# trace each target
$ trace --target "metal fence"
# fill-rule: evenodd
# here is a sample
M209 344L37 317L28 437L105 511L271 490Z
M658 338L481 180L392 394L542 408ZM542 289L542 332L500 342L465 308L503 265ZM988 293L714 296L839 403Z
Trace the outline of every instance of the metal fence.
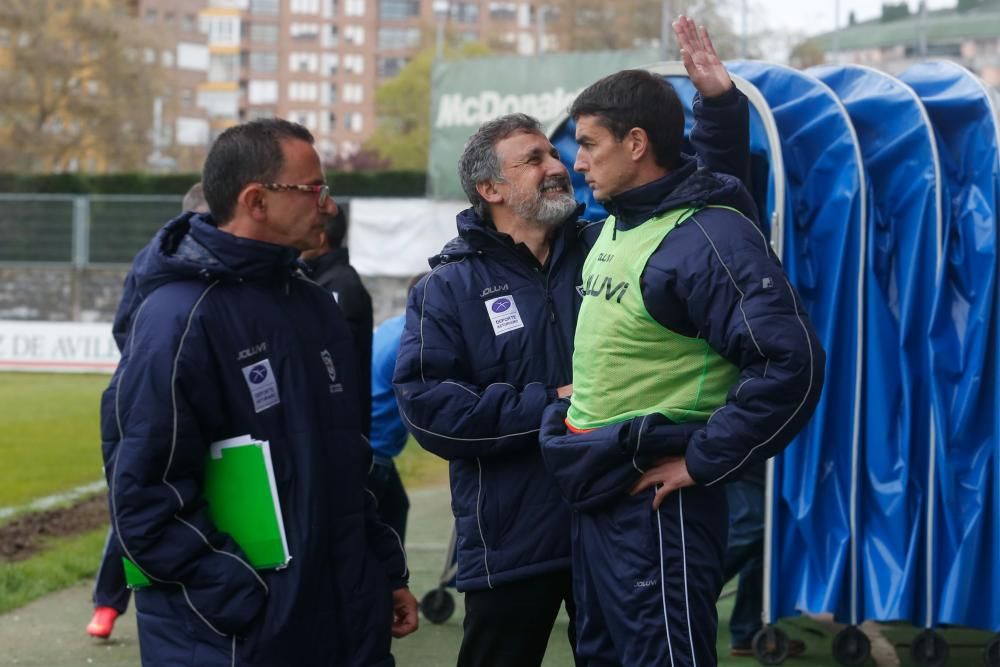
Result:
M163 196L143 195L78 195L0 194L0 263L63 263L78 266L109 264L130 264L134 256L163 224L181 212L182 197L178 195Z

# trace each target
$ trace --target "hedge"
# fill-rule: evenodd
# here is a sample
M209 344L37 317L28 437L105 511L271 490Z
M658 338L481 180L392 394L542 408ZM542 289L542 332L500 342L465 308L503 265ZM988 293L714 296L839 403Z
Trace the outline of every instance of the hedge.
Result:
M13 193L82 194L139 194L184 195L191 185L200 179L200 174L164 174L124 173L91 175L75 173L45 174L0 174L0 192ZM416 171L390 171L368 172L353 171L349 172L327 172L327 180L335 196L369 197L423 197L426 193L426 173Z

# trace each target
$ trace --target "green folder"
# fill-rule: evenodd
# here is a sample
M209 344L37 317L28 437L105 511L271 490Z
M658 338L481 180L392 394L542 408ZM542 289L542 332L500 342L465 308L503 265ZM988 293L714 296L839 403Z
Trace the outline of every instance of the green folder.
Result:
M206 463L203 493L208 505L209 516L217 528L233 537L256 569L279 569L285 567L290 559L268 442L256 440L247 435L211 443ZM127 584L133 589L151 585L150 580L126 557L124 564Z

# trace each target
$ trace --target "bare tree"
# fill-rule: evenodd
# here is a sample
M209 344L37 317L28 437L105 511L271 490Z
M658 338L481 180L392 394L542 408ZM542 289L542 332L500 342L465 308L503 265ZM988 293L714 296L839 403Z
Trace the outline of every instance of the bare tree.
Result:
M156 54L158 43L129 12L125 2L112 0L87 2L67 0L0 0L0 137L0 169L7 171L122 170L142 168L149 153L153 102L159 79L156 67L146 62L148 54Z
M546 13L546 31L556 35L560 51L612 50L647 47L660 44L661 39L663 11L667 12L668 23L682 13L692 17L696 22L708 28L721 57L726 58L734 57L739 52L739 41L734 31L730 17L739 17L738 3L733 0L693 0L686 2L679 0L618 0L612 3L605 0L552 0Z

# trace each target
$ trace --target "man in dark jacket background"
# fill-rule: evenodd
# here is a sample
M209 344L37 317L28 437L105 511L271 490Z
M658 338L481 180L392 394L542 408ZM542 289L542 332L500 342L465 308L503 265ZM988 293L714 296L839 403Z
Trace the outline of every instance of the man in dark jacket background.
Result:
M538 434L544 407L571 393L572 340L580 301L580 269L590 247L565 167L535 120L520 113L485 123L468 141L458 166L463 187L473 207L458 214L458 235L431 262L433 271L412 290L394 381L402 415L421 446L450 461L450 477L457 534L458 589L465 592L466 615L458 665L540 665L558 612L565 601L570 617L570 641L574 645L574 611L570 568L570 514L540 457ZM696 103L697 124L691 137L699 152L721 169L743 173L748 162L748 119L746 102L716 58L714 67L688 71L706 99Z
M348 249L345 244L348 227L347 216L343 208L338 207L336 214L323 216L323 233L319 247L302 253L302 258L309 268L313 280L322 287L331 292L344 314L354 341L360 374L362 429L366 437L370 435L371 413L371 369L373 326L373 313L371 297L354 267L350 265Z
M578 608L578 655L587 665L716 665L716 602L722 587L728 515L724 483L781 451L808 420L819 398L824 372L824 353L797 296L754 219L748 194L737 178L709 171L680 153L684 125L683 110L673 88L660 77L630 69L605 78L583 91L571 107L579 148L575 166L610 213L583 268L583 300L574 343L572 399L548 407L540 437L545 461L572 507L573 584Z
M303 127L277 118L237 125L218 136L206 160L202 180L211 215L186 213L168 223L135 259L113 327L122 350L121 361L102 400L102 434L113 529L125 554L153 583L135 594L141 658L148 665L393 665L389 638L416 630L416 602L406 587L408 572L399 539L377 519L365 482L371 454L362 436L357 394L359 373L346 322L330 294L302 276L299 253L317 246L322 230L321 215L335 212L310 132ZM235 540L212 525L200 487L210 443L244 434L269 443L291 561L283 569L255 571Z

